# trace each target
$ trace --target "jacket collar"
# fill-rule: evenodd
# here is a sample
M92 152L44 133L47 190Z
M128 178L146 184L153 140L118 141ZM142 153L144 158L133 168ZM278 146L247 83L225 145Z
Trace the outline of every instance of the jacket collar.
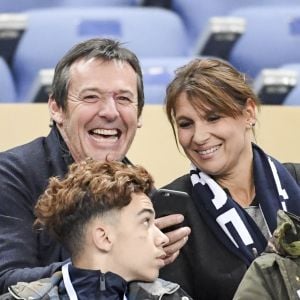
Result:
M9 292L17 299L28 299L30 296L33 299L41 299L48 294L50 300L53 299L53 300L58 298L58 291L57 286L59 286L62 279L62 272L58 271L51 276L53 277L38 280L30 283L20 282L17 284L9 287ZM128 299L144 299L140 297L144 295L145 299L150 295L157 296L157 299L163 295L168 294L173 294L179 289L179 285L171 282L166 281L158 278L155 282L151 283L133 282L129 284Z
M50 133L47 138L47 140L48 148L50 153L48 154L56 156L58 154L63 160L65 165L68 166L73 163L74 163L74 160L68 147L55 124L53 124ZM124 157L122 161L123 163L128 165L132 165L131 161L126 157Z
M171 282L158 278L153 282L148 283L144 282L131 282L129 285L129 299L143 299L147 299L147 295L151 295L159 297L166 294L172 294L176 292L180 287L178 284Z

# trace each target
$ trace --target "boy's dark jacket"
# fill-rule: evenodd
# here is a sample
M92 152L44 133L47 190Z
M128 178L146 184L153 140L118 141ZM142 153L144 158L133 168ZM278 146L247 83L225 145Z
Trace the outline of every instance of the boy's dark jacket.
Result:
M27 299L31 299L41 300L45 299L50 300L68 300L70 299L66 293L65 290L60 288L62 280L62 272L58 271L52 275L52 277L39 280L34 282L28 283L21 282L9 288L9 292L1 296L0 295L0 300ZM127 300L192 300L180 287L179 285L159 279L152 283L133 282L129 284L129 291L127 296Z

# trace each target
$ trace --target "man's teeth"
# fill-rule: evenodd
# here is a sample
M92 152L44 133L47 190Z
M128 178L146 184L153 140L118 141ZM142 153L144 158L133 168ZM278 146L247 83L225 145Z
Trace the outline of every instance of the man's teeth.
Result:
M118 133L116 129L95 129L91 131L93 132L92 133L100 135L106 135L108 136L117 135Z
M219 146L216 146L209 149L200 151L197 152L201 155L206 155L214 152L218 150L219 148Z

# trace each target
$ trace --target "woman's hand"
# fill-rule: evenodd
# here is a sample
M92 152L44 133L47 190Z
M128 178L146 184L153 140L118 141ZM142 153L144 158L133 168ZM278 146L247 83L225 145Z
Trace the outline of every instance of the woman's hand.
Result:
M166 256L164 260L165 265L172 263L176 259L179 254L180 250L186 243L188 239L188 236L192 230L188 227L182 227L165 233L169 239L169 243L164 246L164 249L166 253ZM171 226L177 225L183 222L185 216L178 214L174 214L155 219L156 226L161 230Z

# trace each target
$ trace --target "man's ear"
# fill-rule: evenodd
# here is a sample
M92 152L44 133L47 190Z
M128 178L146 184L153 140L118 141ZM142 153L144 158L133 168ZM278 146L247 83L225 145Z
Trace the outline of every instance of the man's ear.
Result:
M138 119L137 128L141 128L143 124L141 115Z
M110 230L109 231L109 226L106 226L102 224L99 224L93 231L92 233L93 237L93 242L96 247L100 250L104 252L109 252L111 249L113 244L112 241L111 234L112 234Z
M62 108L58 106L55 100L51 97L49 97L48 103L48 107L51 118L54 121L59 125L61 125L63 122L63 113L64 115Z

